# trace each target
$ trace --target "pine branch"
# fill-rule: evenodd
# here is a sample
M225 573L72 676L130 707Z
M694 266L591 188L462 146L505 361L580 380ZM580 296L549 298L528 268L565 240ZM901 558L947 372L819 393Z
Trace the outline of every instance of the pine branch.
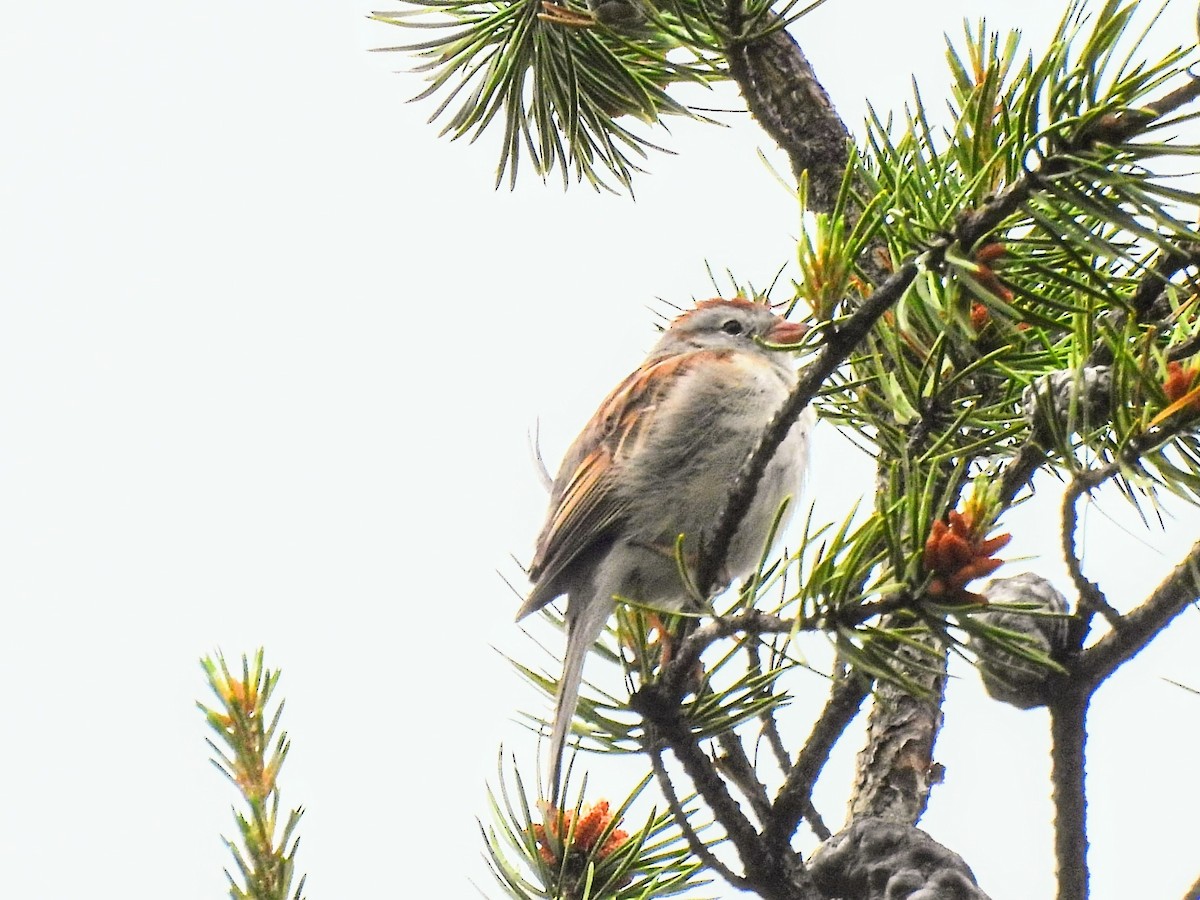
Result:
M1091 647L1083 651L1073 668L1074 678L1082 685L1092 691L1124 663L1131 659L1153 640L1173 619L1200 597L1200 540L1170 574L1161 582L1144 602L1127 614L1121 617L1120 626L1104 636Z
M837 327L829 326L823 333L823 345L816 359L802 371L798 384L736 476L723 509L711 531L704 537L695 583L705 586L715 585L732 538L750 506L760 477L795 421L820 390L823 383L849 358L879 319L905 293L919 271L916 259L908 260ZM1099 141L1127 140L1151 126L1155 121L1200 96L1200 80L1195 80L1142 108L1137 115L1121 115L1080 132L1057 153L1047 155L1038 169L1029 171L987 203L959 215L952 235L931 241L923 255L926 265L934 265L948 246L973 247L989 236L998 226L1046 186L1052 173L1061 173L1078 164L1078 156Z
M645 686L631 698L631 704L652 726L653 734L670 748L717 821L727 833L742 863L743 873L732 882L735 886L748 887L766 900L819 900L821 895L815 891L801 861L790 848L782 854L773 853L747 818L729 791L717 768L700 747L695 737L680 717L678 699L662 683Z
M823 768L834 746L858 712L869 690L870 682L857 674L851 673L834 681L825 705L790 769L783 785L776 796L764 834L767 844L777 848L787 846L811 803L812 792Z
M748 39L741 37L744 30L743 0L729 0L727 22L731 33L736 36L727 46L726 55L730 74L739 87L750 111L764 131L787 153L794 177L798 180L807 172L809 208L815 212L832 212L841 186L850 147L850 135L802 50L778 19L771 23L766 34Z
M749 803L761 825L766 822L770 811L770 804L765 787L760 780L737 734L732 731L727 731L718 736L718 743L722 751L716 758L716 764L719 771L739 790Z
M1058 887L1057 900L1087 900L1089 880L1087 856L1088 843L1086 821L1085 760L1086 734L1086 718L1090 697L1090 691L1075 689L1058 692L1049 706L1051 717L1053 802L1055 807L1055 851Z
M1100 612L1113 628L1119 628L1122 624L1119 612L1111 606L1104 593L1097 584L1086 577L1082 570L1082 561L1076 547L1077 513L1077 504L1080 497L1119 471L1119 465L1115 465L1077 474L1068 486L1062 499L1060 519L1060 533L1062 552L1068 571L1079 597L1079 606L1076 618L1078 625L1074 630L1072 646L1079 647L1085 638L1092 614Z
M956 223L956 233L960 247L971 248L987 237L1040 190L1045 189L1050 179L1068 172L1078 166L1079 154L1087 154L1099 145L1113 145L1125 142L1146 131L1157 121L1200 97L1200 78L1192 78L1189 82L1155 101L1110 117L1103 117L1094 124L1079 131L1064 142L1058 151L1046 156L1039 167L1027 171L989 203L977 210L964 212Z
M919 694L894 681L880 681L869 718L866 743L858 758L858 769L850 803L849 819L853 821L863 817L879 818L906 825L914 825L924 812L932 786L938 779L932 751L942 722L942 705L945 683L945 650L936 650L937 640L932 634L922 639L913 639L918 646L903 645L896 650L897 662L908 678L917 680L925 693Z
M753 886L744 878L733 871L715 856L693 828L663 761L662 752L658 747L652 747L649 752L652 769L659 787L667 801L669 809L682 832L692 853L711 871L715 873L736 889L746 891L752 890Z

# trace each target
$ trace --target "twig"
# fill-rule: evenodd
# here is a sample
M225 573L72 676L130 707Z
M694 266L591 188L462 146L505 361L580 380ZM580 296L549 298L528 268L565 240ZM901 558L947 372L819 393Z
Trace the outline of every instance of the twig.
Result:
M661 749L656 747L649 751L652 769L661 790L675 821L683 834L691 851L703 865L723 878L731 885L741 890L749 890L753 887L743 878L731 870L712 853L708 846L699 836L691 825L689 818L683 808L663 761Z
M786 749L773 714L770 710L760 715L760 719L763 723L762 735L766 736L781 770L787 772L790 765ZM833 833L825 823L820 813L809 798L802 801L803 807L801 811L803 820L807 821L814 835L820 840L824 841L831 837Z
M1167 351L1166 358L1169 361L1178 361L1191 356L1200 351L1200 333L1197 334Z
M1154 264L1146 268L1129 301L1134 313L1135 321L1142 323L1149 321L1157 300L1172 278L1182 270L1200 265L1200 243L1184 242L1160 253ZM1101 340L1096 345L1089 355L1086 366L1112 365L1113 359L1113 349ZM1200 334L1167 352L1167 358L1173 360L1189 356L1200 347ZM1126 311L1114 309L1115 323L1119 324L1125 321ZM1193 276L1187 279L1194 289L1197 283ZM1168 322L1153 323L1161 330Z
M1200 541L1198 541L1180 563L1158 586L1144 602L1123 617L1121 627L1107 634L1094 645L1082 652L1073 668L1079 683L1093 690L1121 665L1137 654L1200 594Z
M753 608L737 615L715 619L697 628L679 645L674 656L663 672L659 682L677 702L684 696L689 679L704 650L716 641L736 633L752 635L789 633L796 628L795 620L782 618Z
M1098 585L1083 574L1081 560L1076 550L1077 502L1083 494L1087 493L1120 471L1120 463L1116 461L1107 465L1075 475L1064 493L1061 510L1061 547L1068 570L1079 596L1079 607L1072 623L1071 647L1081 647L1090 627L1091 618L1095 612L1100 612L1114 629L1120 628L1122 624L1120 613L1109 604L1105 595Z
M1027 485L1046 458L1046 450L1036 442L1031 440L1022 445L1016 456L1009 461L1002 473L999 493L1001 505L1005 508L1009 507L1022 488Z
M1075 504L1080 496L1118 474L1123 466L1137 463L1140 458L1165 444L1186 428L1188 420L1180 415L1164 426L1136 436L1129 440L1116 458L1103 466L1075 474L1064 495L1062 513L1062 543L1065 559L1081 598L1081 607L1071 621L1069 643L1076 648L1081 647L1088 633L1092 616L1097 611L1102 612L1115 630L1126 627L1126 619L1110 606L1099 588L1084 577L1074 547L1074 535L1076 523Z
M966 212L957 220L955 232L959 246L968 249L987 236L1024 203L1041 185L1045 179L1078 164L1077 154L1088 150L1097 143L1115 144L1124 142L1144 131L1157 120L1200 97L1200 79L1194 79L1155 101L1118 115L1102 118L1096 124L1065 141L1061 150L1046 155L1039 169L1026 171L988 203L976 210Z
M1088 900L1088 887L1085 773L1086 717L1091 692L1077 688L1058 693L1049 707L1051 716L1053 801L1055 808L1055 849L1057 868L1058 900Z
M827 701L811 732L790 769L784 783L776 797L764 837L770 846L789 845L792 837L802 818L809 813L805 807L811 805L812 790L834 746L861 707L871 683L862 676L852 673L833 683Z
M725 731L718 738L718 742L723 752L716 760L717 767L739 790L747 799L760 823L766 823L771 807L765 786L759 780L752 764L737 734L732 731Z
M758 716L761 726L758 741L765 739L781 772L786 775L791 767L790 755L778 726L773 707L769 706ZM810 799L806 799L801 813L816 837L824 842L833 834ZM748 641L746 650L756 671L761 672L762 668L758 643ZM759 819L764 828L769 825L770 802L763 814L759 814ZM756 772L756 764L750 767ZM763 794L765 799L765 788Z
M779 768L783 772L787 772L791 764L790 757L778 727L772 708L768 708L759 717L762 726L760 734L765 738Z
M731 841L741 861L744 873L740 882L730 882L740 886L747 885L765 900L794 900L798 898L819 897L798 855L790 847L775 851L768 847L743 812L711 760L701 749L695 736L680 716L678 697L660 681L644 687L631 697L631 706L654 728L656 733L669 747Z
M765 739L773 754L776 762L781 772L786 772L790 765L789 753L784 743L775 718L772 706L768 706L757 716L761 725L759 740ZM755 672L760 674L764 671L762 663L759 642L746 642L746 652L751 666ZM755 754L757 759L757 748Z
M705 801L730 838L747 869L762 865L764 853L759 836L724 783L711 760L701 751L695 737L681 719L677 698L660 683L648 685L636 692L631 699L631 706L653 725L656 734L666 742Z
M817 838L822 841L828 840L833 834L832 830L827 826L811 799L804 800L803 818L808 824L810 829Z
M1163 253L1152 268L1147 271L1140 281L1131 299L1131 303L1140 321L1144 321L1149 315L1156 300L1172 277L1187 268L1200 265L1200 243L1192 242L1184 242Z

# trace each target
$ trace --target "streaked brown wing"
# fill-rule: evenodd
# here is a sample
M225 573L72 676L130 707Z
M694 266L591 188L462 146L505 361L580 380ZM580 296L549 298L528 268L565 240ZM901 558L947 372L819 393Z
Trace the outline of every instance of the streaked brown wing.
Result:
M560 575L574 560L607 537L624 516L624 503L616 490L616 475L623 463L638 452L656 406L661 402L666 391L697 359L711 351L699 351L666 357L637 369L604 400L588 429L582 432L568 451L554 486L551 511L539 539L529 575L536 585L520 614L530 613L563 592L556 584Z

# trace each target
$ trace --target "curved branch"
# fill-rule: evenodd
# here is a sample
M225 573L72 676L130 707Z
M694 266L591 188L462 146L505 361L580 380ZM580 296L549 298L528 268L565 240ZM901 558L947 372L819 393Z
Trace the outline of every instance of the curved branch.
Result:
M730 73L738 85L750 111L759 124L788 156L793 175L799 180L803 171L808 173L808 205L813 212L832 212L839 192L850 148L850 135L802 50L780 22L766 34L745 42L732 43L725 51ZM740 2L733 0L729 16L731 29L736 34L742 30Z
M1061 509L1061 548L1068 571L1079 597L1079 606L1071 628L1072 647L1079 648L1086 637L1093 614L1099 611L1114 629L1122 626L1120 614L1111 605L1098 585L1086 577L1082 570L1082 561L1076 549L1076 535L1078 514L1076 505L1080 497L1120 471L1119 462L1097 469L1077 474L1072 480L1064 493Z

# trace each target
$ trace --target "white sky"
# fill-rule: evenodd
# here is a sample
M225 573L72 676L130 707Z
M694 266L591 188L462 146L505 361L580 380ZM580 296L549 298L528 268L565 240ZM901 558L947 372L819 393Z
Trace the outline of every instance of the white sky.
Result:
M527 560L545 500L526 454L526 431L540 419L547 456L555 459L609 386L637 362L654 337L648 304L711 295L704 261L761 285L791 256L796 206L755 155L780 158L742 114L725 116L732 129L675 124L676 157L656 156L631 201L524 181L515 193L491 191L496 138L450 145L423 123L432 108L403 102L421 87L400 56L366 53L409 36L364 18L371 4L66 2L10 4L0 36L0 203L4 233L0 246L0 667L5 725L0 752L0 897L223 897L232 790L206 761L198 656L219 647L232 656L266 645L268 664L284 668L285 723L295 743L282 780L285 803L306 805L300 863L314 898L400 895L437 886L443 896L472 896L481 848L476 829L499 742L528 755L532 742L510 717L539 704L490 647L527 651L510 619L517 603L495 573L520 574L508 554ZM1091 811L1096 899L1181 895L1197 874L1194 818L1200 701L1162 679L1200 685L1197 616L1192 612L1100 694L1092 720ZM937 756L949 771L923 825L966 858L995 900L1051 895L1046 717L987 701L970 669L959 667ZM1057 3L832 1L804 22L800 37L845 119L859 123L867 96L880 111L899 108L914 70L931 98L942 92L942 32L991 8L994 25L1026 25L1032 47L1058 14ZM1173 535L1126 535L1097 513L1087 516L1088 568L1119 605L1137 598L1195 537L1194 519ZM830 519L870 485L867 467L827 432L819 443L812 485ZM1009 519L1029 569L1058 574L1054 504L1023 508ZM857 736L834 762L821 806L835 823ZM1173 0L1159 42L1193 40L1194 3Z

